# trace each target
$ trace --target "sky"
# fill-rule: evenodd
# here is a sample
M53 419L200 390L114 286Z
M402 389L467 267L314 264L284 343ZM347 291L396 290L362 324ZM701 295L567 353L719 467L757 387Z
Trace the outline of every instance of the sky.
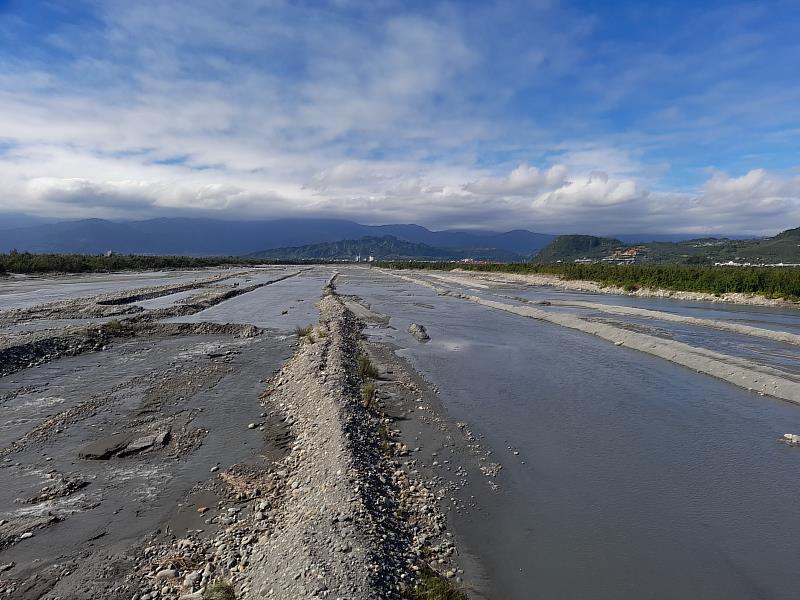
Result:
M800 225L800 4L796 0L726 1L552 0L425 2L382 0L273 1L261 0L0 0L0 211L67 219L90 217L130 220L164 216L209 216L232 219L321 216L348 218L371 224L412 222L435 228L527 229L555 233L614 233L769 234Z

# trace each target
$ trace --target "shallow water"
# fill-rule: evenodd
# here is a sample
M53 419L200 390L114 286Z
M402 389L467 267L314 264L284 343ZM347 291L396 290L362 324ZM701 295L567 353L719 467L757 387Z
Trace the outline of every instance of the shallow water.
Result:
M72 275L55 277L51 276L21 277L0 280L0 310L23 308L54 301L102 294L137 288L170 284L188 283L205 279L226 271L225 269L210 269L201 271L130 272Z
M318 321L318 311L316 307L323 287L334 271L322 268L311 271L303 272L296 276L276 282L239 296L192 315L169 319L168 322L248 323L261 327L291 332L296 326L304 326Z
M613 345L592 336L447 297L397 279L353 270L341 278L339 290L364 297L375 310L389 315L391 329L374 329L373 335L399 345L423 375L441 389L441 400L452 418L466 422L505 467L498 478L499 492L487 492L482 481L471 484L480 508L453 520L457 532L486 568L481 585L485 597L509 599L551 598L642 599L707 598L711 599L794 598L800 582L793 540L800 536L800 515L794 499L800 489L800 450L776 442L783 433L800 431L800 407L763 397L654 357ZM425 325L433 340L420 345L405 331L411 320Z

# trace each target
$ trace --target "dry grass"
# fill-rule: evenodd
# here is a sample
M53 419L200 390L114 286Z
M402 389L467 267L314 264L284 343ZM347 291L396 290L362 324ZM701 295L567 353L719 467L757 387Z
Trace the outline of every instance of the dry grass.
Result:
M375 400L377 390L376 385L372 382L367 382L362 385L361 389L362 403L364 407L368 410L372 408L373 401Z

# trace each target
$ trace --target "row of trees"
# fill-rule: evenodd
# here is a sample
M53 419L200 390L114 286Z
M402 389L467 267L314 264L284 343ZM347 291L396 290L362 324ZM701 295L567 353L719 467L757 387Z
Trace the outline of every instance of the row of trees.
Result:
M448 270L456 267L467 270L528 274L532 273L553 274L568 280L591 280L606 285L619 286L630 291L640 288L650 288L702 292L715 294L732 293L754 293L773 298L800 299L800 268L784 267L727 267L668 265L624 265L559 263L553 264L510 264L466 265L458 263L426 263L411 261L392 261L378 264L385 267L403 269L413 268L418 269Z
M265 260L247 259L236 257L202 257L168 256L117 255L40 254L13 252L7 254L0 254L0 274L13 273L31 274L52 272L75 273L106 272L124 270L152 270L186 268L197 268L227 265L240 265L263 264Z

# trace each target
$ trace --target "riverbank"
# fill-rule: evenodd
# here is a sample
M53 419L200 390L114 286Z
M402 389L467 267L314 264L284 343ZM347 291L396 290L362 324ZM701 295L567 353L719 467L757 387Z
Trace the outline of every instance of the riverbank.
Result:
M565 279L557 275L535 274L487 273L454 269L453 272L462 273L468 273L470 277L474 277L478 282L505 283L548 286L570 291L652 298L669 298L682 300L764 306L800 308L800 302L776 298L768 298L760 294L727 293L713 294L711 293L647 288L627 289L619 286L607 285L594 281Z

